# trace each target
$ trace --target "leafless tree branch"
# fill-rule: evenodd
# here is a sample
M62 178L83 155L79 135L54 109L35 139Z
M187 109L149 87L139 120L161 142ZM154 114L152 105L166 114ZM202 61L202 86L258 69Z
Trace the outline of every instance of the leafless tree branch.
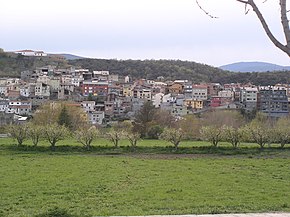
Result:
M212 15L203 8L200 4L198 0L196 0L196 3L201 10L208 16L211 18L217 19L218 17Z
M288 55L290 58L290 36L289 21L287 17L286 2L286 0L280 0L281 14L281 21L283 28L284 34L286 41L286 45L283 45L272 33L263 15L256 4L255 4L254 0L246 0L248 1L242 0L235 0L237 1L251 6L254 12L255 12L267 35L273 44Z
M280 4L281 12L280 10L282 27L283 30L286 43L285 45L280 42L273 34L268 25L262 13L257 5L256 6L255 0L235 0L238 2L245 4L245 14L248 14L249 11L248 6L250 6L253 10L257 16L264 30L268 37L274 45L284 52L290 57L290 37L289 20L287 16L287 14L290 10L287 10L287 6L286 1L288 0L279 0ZM196 0L196 3L201 10L208 16L212 18L217 18L208 12L200 5L199 0ZM263 0L262 4L263 3L267 2L269 0Z

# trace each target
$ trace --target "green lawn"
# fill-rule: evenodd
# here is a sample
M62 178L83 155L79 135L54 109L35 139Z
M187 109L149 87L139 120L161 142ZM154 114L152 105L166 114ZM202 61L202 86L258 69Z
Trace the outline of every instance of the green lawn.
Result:
M58 145L64 145L55 152L50 151L45 143L35 149L26 146L19 148L14 146L11 139L0 139L0 216L34 216L53 208L58 207L79 216L129 215L170 214L189 214L212 213L245 212L290 211L290 151L288 147L284 150L277 148L259 150L256 146L244 147L237 151L232 149L226 144L221 148L213 150L205 146L210 144L202 143L199 148L198 143L188 142L177 152L166 143L152 140L142 142L137 150L131 151L128 147L114 148L108 143L99 142L91 152L84 151L75 143L73 148L65 146L72 145L72 141L63 141Z

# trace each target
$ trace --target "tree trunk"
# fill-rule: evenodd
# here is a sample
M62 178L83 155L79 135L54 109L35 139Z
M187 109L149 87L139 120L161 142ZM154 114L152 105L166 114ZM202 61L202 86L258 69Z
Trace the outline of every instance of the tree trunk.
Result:
M286 143L285 141L281 141L280 146L281 144L281 148L284 148Z
M55 144L51 144L51 150L54 151L55 151Z
M177 143L174 143L175 149L175 150L179 150L178 149L179 142L175 142Z
M117 146L118 148L118 142L117 138L114 142L116 148Z
M238 147L238 143L239 142L235 141L231 144L234 146L232 147L236 149Z
M36 147L39 141L39 138L36 138L32 139L32 140L34 147Z
M51 142L51 150L54 151L55 151L55 145L57 141L53 140Z
M260 147L260 149L263 149L265 145L265 143L261 142L259 143L258 143Z
M23 142L23 139L19 138L17 138L18 146L22 146Z

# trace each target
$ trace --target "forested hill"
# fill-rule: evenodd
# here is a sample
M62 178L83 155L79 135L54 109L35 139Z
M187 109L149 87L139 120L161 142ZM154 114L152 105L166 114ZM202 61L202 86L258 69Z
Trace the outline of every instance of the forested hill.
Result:
M222 77L228 76L231 73L226 72L221 69L202 64L187 61L173 60L125 60L89 59L67 60L51 56L45 57L29 57L10 53L0 52L0 76L8 76L13 77L20 76L20 71L33 70L37 67L40 67L48 65L53 65L62 68L72 66L90 69L92 71L108 70L111 74L128 75L134 79L139 78L155 79L159 76L162 76L166 79L174 80L177 79L184 79L191 80L194 82L216 82Z
M253 73L239 73L224 71L221 69L207 65L193 62L177 60L125 60L89 59L67 60L55 57L57 56L41 57L27 57L10 53L0 52L0 77L9 76L19 77L21 71L28 70L33 70L37 67L52 65L62 68L73 66L77 68L87 68L91 70L108 70L111 74L130 75L133 79L140 78L155 79L160 76L170 80L181 79L186 79L195 82L208 82L231 83L233 82L246 83L250 82L257 85L273 85L279 83L290 83L290 71Z
M95 59L80 59L78 60L72 60L68 62L72 65L79 66L92 70L108 70L111 74L129 75L134 78L140 78L155 79L160 76L162 76L166 79L172 80L179 79L184 79L191 80L194 82L216 82L222 77L230 75L230 73L220 69L207 65L194 62L185 61L177 60L117 60Z
M72 60L68 62L72 65L79 66L93 70L107 70L114 74L129 75L135 78L142 78L155 79L159 76L162 76L166 79L174 80L177 79L186 79L195 82L208 82L231 83L235 82L240 83L248 83L250 82L256 85L274 85L278 83L290 83L290 71L264 72L242 73L232 72L226 71L207 65L194 62L175 60L119 60L93 59L80 59L78 60Z

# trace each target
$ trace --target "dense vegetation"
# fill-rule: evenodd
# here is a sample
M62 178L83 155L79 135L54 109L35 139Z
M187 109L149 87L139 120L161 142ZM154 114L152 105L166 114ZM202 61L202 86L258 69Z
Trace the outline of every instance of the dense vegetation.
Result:
M114 74L115 73L122 75L129 75L135 78L140 78L155 79L160 76L162 76L166 79L172 80L177 79L186 79L191 80L194 82L215 82L221 77L229 75L230 73L214 67L203 64L193 62L177 60L116 60L94 59L81 59L77 60L72 60L68 62L73 65L78 65L91 70L108 70Z
M209 82L230 83L234 82L245 83L250 82L257 85L273 85L279 83L289 83L290 71L276 72L237 73L225 71L218 68L207 65L194 62L177 60L127 60L105 59L87 59L65 60L55 56L41 57L27 57L10 53L6 53L0 50L0 76L19 76L21 71L36 69L34 68L48 65L52 65L60 67L67 67L72 66L86 68L90 69L91 71L96 70L107 70L114 74L124 75L124 76L128 75L135 79L140 78L155 79L160 76L162 76L166 79L170 80L181 79L185 79L190 80L196 83L201 82Z
M226 83L230 83L234 82L241 83L251 83L257 85L262 85L266 86L268 85L283 84L289 84L290 82L290 71L278 71L274 72L265 72L239 73L235 73L233 72L224 76L219 77L217 81L223 84Z
M166 79L172 80L177 79L187 79L196 83L201 82L216 82L224 84L225 83L248 83L250 82L257 85L274 85L278 83L290 83L289 76L290 78L290 71L272 72L239 73L226 71L207 65L194 62L175 60L120 60L90 59L80 59L76 60L71 60L69 63L76 66L81 66L85 68L89 68L91 70L108 70L113 73L117 73L123 75L129 75L135 78L140 78L155 79L159 76L162 76Z

